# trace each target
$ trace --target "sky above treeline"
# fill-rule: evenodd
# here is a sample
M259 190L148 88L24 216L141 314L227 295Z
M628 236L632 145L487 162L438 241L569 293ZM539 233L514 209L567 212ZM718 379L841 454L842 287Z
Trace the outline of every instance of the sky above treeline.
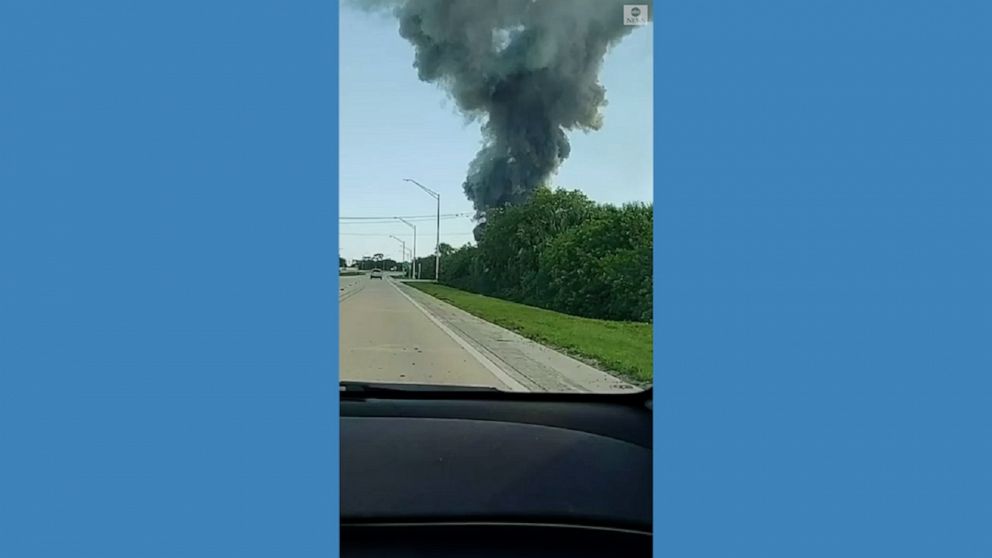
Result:
M400 259L402 245L390 235L401 238L412 249L413 229L389 218L406 215L417 228L417 251L420 256L432 253L436 232L434 199L403 178L412 178L441 194L441 241L457 247L473 240L473 207L461 188L469 165L482 144L479 123L467 120L439 86L420 81L413 66L414 48L398 34L398 22L390 16L341 7L340 68L340 252L348 261L377 253ZM604 124L599 131L570 133L571 153L551 181L554 186L580 190L598 202L618 204L633 201L652 201L652 29L650 25L636 29L607 54L599 79L607 91L607 105L602 110Z

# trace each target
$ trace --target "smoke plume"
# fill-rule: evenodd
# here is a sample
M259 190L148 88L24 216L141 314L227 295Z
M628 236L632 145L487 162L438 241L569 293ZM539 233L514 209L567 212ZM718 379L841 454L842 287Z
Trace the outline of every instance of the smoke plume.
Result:
M605 90L597 78L606 52L634 28L623 24L623 2L619 0L365 0L357 3L372 9L391 9L398 19L400 35L415 46L415 66L422 81L434 83L446 90L463 113L482 122L483 146L469 166L464 189L483 223L486 210L527 200L569 156L570 145L565 131L599 129L602 124L600 108L605 105Z

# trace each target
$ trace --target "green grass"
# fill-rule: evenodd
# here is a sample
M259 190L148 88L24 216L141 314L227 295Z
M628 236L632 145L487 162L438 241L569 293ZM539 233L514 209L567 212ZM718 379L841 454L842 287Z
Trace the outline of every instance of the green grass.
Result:
M406 282L411 286L494 324L501 326L540 343L560 349L573 356L590 361L602 369L618 373L634 383L643 384L652 382L652 324L602 320L579 317L491 297L480 295L433 283Z

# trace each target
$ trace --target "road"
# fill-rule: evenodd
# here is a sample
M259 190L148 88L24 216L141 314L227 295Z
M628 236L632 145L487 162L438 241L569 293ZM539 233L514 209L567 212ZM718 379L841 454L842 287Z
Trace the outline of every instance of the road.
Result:
M342 380L414 383L471 386L490 386L506 390L509 386L466 349L393 284L391 279L371 279L366 275L340 278L340 367Z

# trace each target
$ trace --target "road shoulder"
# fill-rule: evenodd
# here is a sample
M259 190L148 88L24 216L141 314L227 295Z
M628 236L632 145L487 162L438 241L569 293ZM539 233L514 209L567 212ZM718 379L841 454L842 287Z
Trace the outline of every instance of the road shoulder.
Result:
M435 297L397 281L395 286L420 305L434 318L497 366L506 374L533 391L574 392L628 392L640 389L632 385L576 359L477 317Z

